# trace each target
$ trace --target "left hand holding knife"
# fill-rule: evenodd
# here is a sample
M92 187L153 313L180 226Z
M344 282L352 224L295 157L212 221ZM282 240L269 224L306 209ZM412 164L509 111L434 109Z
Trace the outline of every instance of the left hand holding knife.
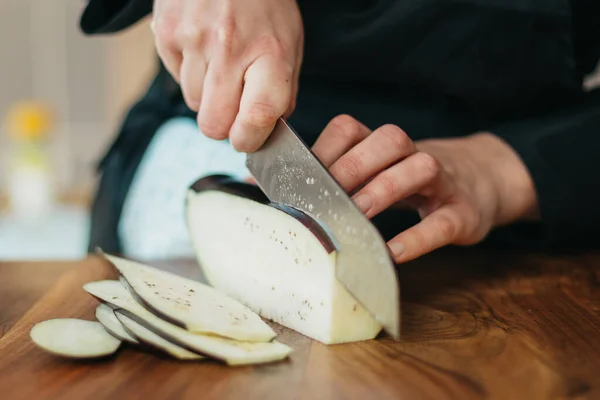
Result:
M516 153L499 138L489 133L481 133L459 138L430 140L414 142L398 126L386 125L372 131L350 116L343 115L333 119L323 131L312 150L346 191L353 194L353 200L369 219L392 206L409 207L419 211L421 222L394 237L388 244L397 263L406 262L446 245L471 245L482 241L493 227L536 216L537 203L532 180Z

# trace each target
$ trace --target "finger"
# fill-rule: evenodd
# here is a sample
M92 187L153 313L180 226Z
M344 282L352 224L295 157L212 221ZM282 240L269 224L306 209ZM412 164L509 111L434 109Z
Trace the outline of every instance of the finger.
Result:
M183 58L181 53L182 49L177 36L177 15L171 11L166 10L158 17L151 22L151 29L154 35L154 41L158 56L165 68L176 82L180 82L180 70Z
M287 110L285 112L283 116L285 118L289 118L292 114L295 109L298 93L299 88L298 85L298 81L299 77L296 72L295 72L293 76L292 81L291 95Z
M462 224L460 216L456 210L450 206L443 206L427 216L420 222L414 226L396 236L387 243L389 247L394 259L398 263L403 263L417 258L423 255L448 244L452 244L462 228Z
M409 196L393 204L391 207L395 209L402 210L416 210L421 208L430 201L427 197L418 193Z
M367 127L349 115L339 115L331 120L324 129L314 144L312 150L324 165L328 168L345 153L368 136L371 132Z
M203 57L198 52L192 51L184 51L183 61L181 68L181 88L184 99L189 108L198 113L201 103L204 83L207 70L207 64Z
M159 56L163 65L167 71L176 82L179 83L181 82L181 78L180 71L183 59L181 53L173 51L168 50L162 46L156 45L157 53Z
M297 62L295 67L294 74L292 80L292 94L288 108L288 109L284 115L285 118L289 118L292 114L296 106L299 89L299 77L303 55L303 40L299 40L297 48L297 57L296 55Z
M242 152L251 152L260 148L273 129L277 121L287 110L291 101L292 91L293 68L276 56L269 55L259 58L248 67L244 79L244 87L241 99L239 112L230 133L230 141L236 150Z
M424 153L415 153L398 163L380 173L354 195L353 200L355 203L368 218L371 218L398 202L408 197L417 193L423 188L431 183L439 175L439 166L436 160L428 154Z
M226 59L217 59L209 64L204 84L200 109L198 115L198 126L203 134L213 139L222 140L227 139L239 109L240 99L242 95L243 77L243 71L239 66L232 62L227 62Z
M381 171L387 168L402 159L414 153L416 150L415 146L411 139L399 128L393 125L384 125L376 130L362 141L349 150L343 155L331 166L330 171L332 175L347 192L350 192L376 175Z

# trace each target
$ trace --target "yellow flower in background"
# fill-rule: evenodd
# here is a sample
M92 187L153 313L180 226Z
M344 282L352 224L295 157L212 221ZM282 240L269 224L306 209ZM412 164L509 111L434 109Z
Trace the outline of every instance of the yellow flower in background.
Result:
M7 116L7 120L9 135L17 140L36 141L46 138L53 126L53 116L50 108L40 103L34 102L20 102L10 109Z

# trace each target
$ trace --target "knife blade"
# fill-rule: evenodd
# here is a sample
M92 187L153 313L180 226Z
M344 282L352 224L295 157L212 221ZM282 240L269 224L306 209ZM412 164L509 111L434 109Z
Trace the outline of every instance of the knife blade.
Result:
M368 312L381 324L384 330L397 340L400 334L400 318L399 285L396 270L387 245L377 229L352 201L343 189L289 124L284 119L279 119L272 133L260 149L246 155L246 166L262 190L270 201L291 206L307 214L323 225L332 234L339 251L336 267L336 277Z

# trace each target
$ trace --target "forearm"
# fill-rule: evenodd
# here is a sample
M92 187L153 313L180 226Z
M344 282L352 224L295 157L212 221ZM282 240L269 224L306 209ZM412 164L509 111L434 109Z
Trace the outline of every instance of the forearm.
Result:
M598 175L600 167L600 89L583 95L580 100L563 109L541 116L525 120L508 122L488 129L513 149L527 169L534 185L537 197L537 205L543 242L551 248L571 248L592 245L596 242L593 238L600 233L600 182Z

